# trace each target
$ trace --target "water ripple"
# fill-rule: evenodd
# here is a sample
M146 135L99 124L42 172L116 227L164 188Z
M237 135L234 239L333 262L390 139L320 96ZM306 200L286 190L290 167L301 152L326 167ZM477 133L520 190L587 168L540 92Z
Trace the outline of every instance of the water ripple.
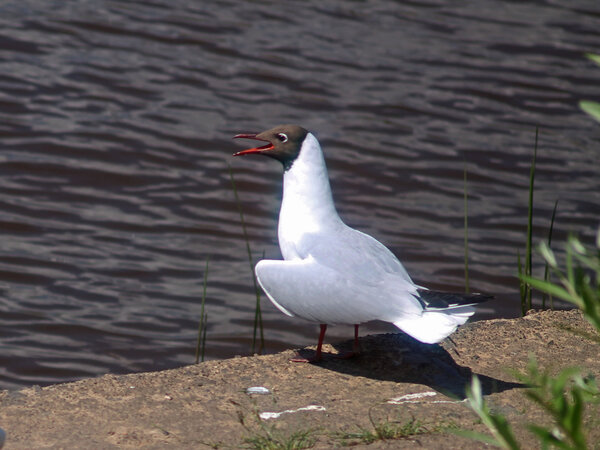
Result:
M559 200L554 242L575 231L589 240L597 227L600 210L599 127L576 106L581 99L599 100L600 69L582 55L600 48L600 11L595 4L573 6L555 1L532 3L447 2L285 3L222 1L209 4L159 0L148 2L43 2L23 0L5 2L0 8L0 140L0 229L3 237L0 258L0 389L65 381L103 373L161 369L193 362L205 262L209 257L207 358L222 358L250 352L254 317L253 284L227 164L232 166L247 223L253 257L280 257L276 239L277 214L281 193L281 169L275 161L230 158L240 147L229 138L238 132L259 131L279 123L296 122L313 130L324 146L339 212L348 223L379 238L399 255L416 281L434 288L461 290L463 283L463 169L468 170L471 284L498 296L478 317L517 316L516 251L524 248L528 180L535 130L539 125L539 155L536 182L534 237L544 240L555 199ZM265 302L263 310L268 352L314 342L315 326L285 317ZM329 339L347 338L351 330L335 326ZM392 331L391 326L373 322L364 331Z

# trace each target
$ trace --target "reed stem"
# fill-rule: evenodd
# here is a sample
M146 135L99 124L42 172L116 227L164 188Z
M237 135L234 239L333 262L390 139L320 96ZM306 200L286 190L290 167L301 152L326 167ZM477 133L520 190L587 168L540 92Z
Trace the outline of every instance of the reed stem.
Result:
M207 285L207 281L209 262L209 257L207 257L205 267L203 283L203 292L201 304L201 310L196 347L195 356L195 363L197 364L199 360L204 361L205 349L206 341L207 319L207 315L205 312L205 305Z
M264 348L264 335L260 297L259 291L257 289L256 294L256 301L254 322L253 335L253 343L252 350L254 354L256 344L257 332L257 327L260 332L260 345L258 351L259 354L261 354ZM265 252L263 250L262 258L263 260L265 256Z
M522 316L526 316L525 315L527 311L526 306L526 283L522 278L524 274L523 271L522 262L519 250L517 248L517 264L519 283L519 287L521 302L521 308Z

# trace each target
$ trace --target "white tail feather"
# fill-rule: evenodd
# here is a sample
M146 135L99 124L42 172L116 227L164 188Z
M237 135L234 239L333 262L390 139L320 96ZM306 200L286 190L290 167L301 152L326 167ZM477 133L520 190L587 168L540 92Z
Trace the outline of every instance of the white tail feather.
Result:
M474 314L475 310L474 306L463 306L444 310L430 311L424 311L420 318L410 317L404 318L394 322L394 325L414 338L424 343L433 344L441 341L455 331L457 327L465 323L470 316Z

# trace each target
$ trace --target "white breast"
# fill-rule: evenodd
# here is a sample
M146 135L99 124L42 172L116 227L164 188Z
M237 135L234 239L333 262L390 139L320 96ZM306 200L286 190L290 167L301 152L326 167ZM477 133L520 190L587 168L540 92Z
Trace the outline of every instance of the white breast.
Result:
M334 205L330 188L327 170L321 148L316 138L310 132L305 138L298 156L290 168L284 174L283 196L279 219L278 235L281 252L285 260L289 260L306 257L305 251L302 247L303 237L307 234L332 232L341 222Z

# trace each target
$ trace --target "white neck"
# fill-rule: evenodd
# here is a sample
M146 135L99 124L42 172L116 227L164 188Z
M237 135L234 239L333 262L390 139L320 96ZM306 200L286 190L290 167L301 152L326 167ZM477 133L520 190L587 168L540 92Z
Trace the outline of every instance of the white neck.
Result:
M324 158L319 141L309 132L304 140L298 156L289 169L284 173L283 196L279 219L279 227L278 232L281 251L285 259L290 259L295 256L291 248L298 245L303 235L307 233L317 233L338 226L341 222L334 205Z

